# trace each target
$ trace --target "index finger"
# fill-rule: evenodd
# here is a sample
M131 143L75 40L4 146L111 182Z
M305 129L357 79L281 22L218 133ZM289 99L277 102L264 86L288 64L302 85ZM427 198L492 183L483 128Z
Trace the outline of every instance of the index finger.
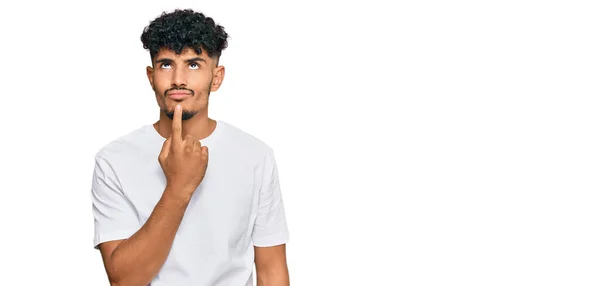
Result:
M172 132L171 136L174 144L177 145L181 144L182 140L182 121L181 116L182 118L182 107L179 105L177 105L173 116L172 128Z

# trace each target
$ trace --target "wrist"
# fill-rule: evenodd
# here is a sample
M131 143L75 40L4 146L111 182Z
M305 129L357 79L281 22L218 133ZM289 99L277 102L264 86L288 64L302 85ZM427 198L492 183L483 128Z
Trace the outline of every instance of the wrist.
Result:
M183 186L175 184L167 184L167 185L165 189L165 193L175 199L180 200L186 201L186 202L190 200L194 190L188 187Z

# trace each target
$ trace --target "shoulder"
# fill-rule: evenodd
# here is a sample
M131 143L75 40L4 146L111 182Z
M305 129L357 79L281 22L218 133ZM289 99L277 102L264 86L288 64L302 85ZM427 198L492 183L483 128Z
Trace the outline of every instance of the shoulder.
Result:
M111 140L104 144L101 148L97 150L94 156L97 160L99 159L107 161L113 161L119 158L126 158L133 155L143 149L143 148L151 139L149 128L153 127L150 125L144 125L118 137Z
M267 155L273 152L272 147L268 143L254 135L230 123L223 121L218 122L223 125L222 128L222 135L224 139L224 144L231 148L243 150L243 151L262 155L263 156Z
M221 140L218 148L226 152L228 157L235 158L237 162L244 162L249 163L254 166L266 166L274 164L275 156L272 146L262 139L230 123L219 121L222 126L221 133Z

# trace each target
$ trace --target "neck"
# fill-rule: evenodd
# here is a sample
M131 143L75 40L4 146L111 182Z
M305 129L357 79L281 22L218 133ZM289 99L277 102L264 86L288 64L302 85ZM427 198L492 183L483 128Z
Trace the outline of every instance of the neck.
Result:
M182 120L182 137L185 138L189 133L193 140L200 140L205 138L209 136L215 130L216 126L216 121L209 118L207 112L200 112L188 120ZM162 112L160 112L160 117L158 121L153 124L153 125L156 130L162 137L167 138L171 137L172 127L172 119L170 119Z

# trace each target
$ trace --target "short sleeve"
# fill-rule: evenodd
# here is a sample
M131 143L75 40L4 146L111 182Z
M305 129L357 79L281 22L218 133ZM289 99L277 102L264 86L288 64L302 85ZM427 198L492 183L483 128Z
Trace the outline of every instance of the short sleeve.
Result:
M262 186L259 193L259 204L256 218L252 234L252 238L254 246L261 247L265 247L279 245L287 243L289 236L284 206L280 187L277 164L276 164L273 152L270 149L264 161Z
M113 168L109 162L100 156L96 156L91 188L92 207L94 220L94 248L97 249L99 244L108 241L126 239L135 233L139 228L139 223L135 210L129 201L124 195L121 186Z

